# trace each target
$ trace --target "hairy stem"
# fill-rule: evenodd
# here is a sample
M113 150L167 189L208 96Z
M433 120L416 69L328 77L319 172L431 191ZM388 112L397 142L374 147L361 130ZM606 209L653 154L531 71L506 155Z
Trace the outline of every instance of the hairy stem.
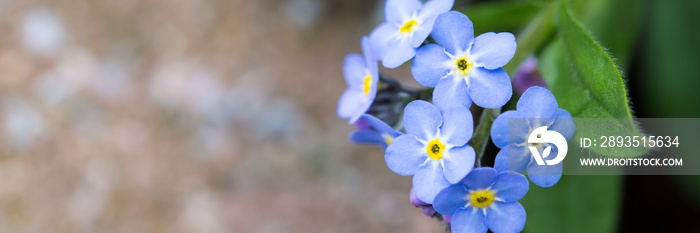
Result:
M478 167L481 167L481 161L485 151L487 145L490 138L490 130L494 120L500 113L502 109L498 108L496 109L484 109L482 113L480 118L479 123L475 130L470 144L474 149L476 153L476 161L475 165Z

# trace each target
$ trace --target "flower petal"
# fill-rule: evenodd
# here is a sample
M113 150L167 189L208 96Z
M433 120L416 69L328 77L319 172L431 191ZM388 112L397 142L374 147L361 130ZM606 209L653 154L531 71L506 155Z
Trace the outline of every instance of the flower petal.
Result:
M438 109L428 102L421 100L417 100L409 103L404 110L404 126L408 134L412 134L423 140L426 140L437 135L438 128L442 125L443 121L442 116Z
M404 176L413 175L416 171L416 169L428 159L424 144L417 139L414 135L407 134L398 137L386 148L385 160L389 169L398 174Z
M485 233L488 229L485 223L485 217L483 213L480 209L472 207L467 208L456 211L452 218L452 222L451 227L452 233L477 233L481 232Z
M531 161L531 153L528 148L522 145L510 144L506 148L502 149L497 156L496 161L498 165L497 171L499 169L506 168L503 170L510 170L515 172L522 173L526 170L528 165ZM503 156L503 158L498 159L498 156ZM496 165L493 166L496 167Z
M398 28L394 25L387 23L383 23L376 28L371 32L369 37L371 43L372 49L377 60L382 60L386 55L390 48L395 46L399 41L400 33Z
M417 169L413 178L413 187L417 197L422 201L427 203L432 204L435 198L439 192L450 185L450 184L445 178L442 167L437 160L431 160L426 163L422 165Z
M416 208L420 208L422 210L423 214L429 217L431 217L436 214L436 210L434 209L432 204L429 204L422 201L416 197L415 193L413 188L411 188L409 198L411 202Z
M488 32L478 36L474 40L473 46L470 51L470 56L479 65L491 70L499 68L507 64L513 56L516 50L517 45L513 34L507 32L499 33Z
M440 191L434 200L433 206L438 213L445 215L454 215L455 211L466 206L467 202L467 198L468 192L465 186L461 184L454 184Z
M448 150L443 156L443 169L445 177L451 184L459 183L472 169L475 163L475 152L473 148L469 145L465 145L460 147L454 147Z
M473 132L473 120L470 110L462 106L458 105L455 105L450 108L444 111L443 112L443 124L440 128L440 137L444 140L449 144L455 146L460 146L464 145L471 139Z
M495 168L497 172L508 171L508 154L507 149L501 149L498 153L495 158L494 165L494 170Z
M386 21L390 23L397 24L401 27L401 24L408 20L422 7L422 3L418 0L387 0L385 6L385 15Z
M506 147L510 143L520 143L525 142L528 136L529 130L529 123L527 124L518 124L521 122L526 123L528 119L523 119L523 118L522 114L516 111L510 110L512 111L507 111L498 116L494 121L491 130L491 136L492 140L497 147L502 148ZM510 132L515 135L522 135L522 141L518 141L516 140L509 142L509 121L510 123L510 128L514 130L514 132ZM521 119L523 120L514 120L516 119Z
M364 144L369 144L380 145L386 148L387 144L383 137L377 132L373 130L357 130L359 131L352 132L349 137L349 138L352 142Z
M440 79L448 74L451 68L446 65L450 60L449 56L445 52L444 48L436 44L429 44L418 49L411 67L411 72L414 77L421 85L429 87L435 87Z
M571 114L567 111L563 109L558 109L556 117L554 123L547 129L553 131L557 131L565 137L567 141L571 139L575 132L575 125Z
M400 40L393 46L388 47L387 53L385 55L382 59L382 64L387 68L393 69L403 64L408 61L415 56L417 48L412 47L409 43L409 41L404 39L405 40Z
M474 37L473 25L470 19L464 14L455 11L451 11L439 15L435 21L432 35L436 42L441 45L451 54L456 55L465 51L472 44Z
M527 179L524 175L511 171L505 171L499 173L495 183L492 187L492 190L497 190L496 196L504 202L511 202L520 200L527 193L529 189L529 184Z
M563 162L553 165L539 165L533 160L527 167L528 176L533 183L541 187L550 187L556 184L560 180L563 170ZM551 153L555 153L556 147L553 148ZM557 155L555 154L550 154L550 157Z
M528 118L546 118L551 120L549 124L540 124L533 123L532 127L536 128L540 126L550 125L552 120L556 115L558 107L557 100L551 92L545 88L537 86L535 86L528 89L520 98L517 104L517 111L523 113L524 116Z
M428 19L432 18L435 19L439 15L443 13L447 12L451 10L454 4L454 0L430 0L425 3L418 13L418 19Z
M432 1L427 1L419 11L417 15L417 19L420 23L413 33L411 40L411 44L413 47L417 47L421 45L433 30L434 23L437 17L441 14L446 12L450 10L454 4L454 0L430 0Z
M471 69L471 73L468 78L468 91L472 101L477 105L486 108L498 108L503 106L512 96L512 89L510 79L506 71L501 68L493 70L488 70L482 67L478 67Z
M494 232L520 232L523 230L526 220L526 214L525 210L522 205L518 202L514 202L506 203L497 201L492 203L490 207L487 211L485 220L486 226Z
M365 97L364 93L358 90L346 89L340 98L337 113L341 118L349 118L350 120L349 124L353 124L363 113L367 111L371 104Z
M376 85L378 82L379 75L378 72L378 64L376 56L373 50L371 41L368 36L363 36L361 40L361 46L366 66L372 76L373 80L373 84L375 92L376 92Z
M363 86L362 87L365 75L366 65L363 57L359 54L355 53L350 54L346 55L343 66L343 71L345 80L349 87L358 90L362 90Z
M412 187L409 194L409 199L413 205L417 208L420 208L426 206L430 206L431 204L426 203L422 201L416 197L414 189Z
M415 26L409 37L409 44L414 48L418 48L426 39L430 34L432 31L432 26L435 18L432 18L432 21L427 21L419 22L419 24Z
M495 169L488 167L483 167L479 168L475 168L461 181L466 185L469 190L477 190L486 188L492 185L496 179L498 174Z
M433 102L442 112L453 106L458 105L465 106L468 110L471 105L471 100L468 94L467 87L466 83L463 78L452 76L454 75L448 75L440 80L435 88L433 92Z
M397 131L392 128L381 120L371 115L367 114L362 114L361 119L365 121L379 134L387 134L391 136L395 135Z

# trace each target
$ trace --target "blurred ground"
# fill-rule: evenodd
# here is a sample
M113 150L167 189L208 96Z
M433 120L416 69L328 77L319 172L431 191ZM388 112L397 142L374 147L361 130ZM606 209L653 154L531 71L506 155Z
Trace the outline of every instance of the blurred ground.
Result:
M352 127L335 116L336 102L345 86L341 70L344 54L360 51L360 38L381 21L380 1L323 1L315 0L260 1L72 0L38 1L1 0L0 6L0 90L0 232L418 232L441 231L441 224L424 216L408 202L410 178L396 176L385 167L381 149L351 144L346 138ZM406 67L393 73L409 74Z

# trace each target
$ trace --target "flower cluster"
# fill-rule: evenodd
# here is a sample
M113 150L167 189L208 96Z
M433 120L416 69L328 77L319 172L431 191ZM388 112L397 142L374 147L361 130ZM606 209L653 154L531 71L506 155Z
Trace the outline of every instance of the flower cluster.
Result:
M529 134L543 127L560 133L569 141L575 130L571 116L566 110L559 109L555 98L547 89L537 86L529 88L518 101L516 110L503 112L493 123L490 136L497 147L502 149L496 157L494 168L480 166L481 158L469 143L474 133L474 119L470 110L473 104L482 108L501 108L512 98L513 90L509 75L502 67L508 63L514 55L517 47L515 37L509 33L486 33L475 37L471 20L461 12L451 11L454 0L432 0L422 3L417 0L387 0L385 7L386 22L377 27L369 36L362 38L362 55L352 53L346 57L343 69L348 88L339 101L338 116L349 119L358 129L349 136L351 141L382 146L385 150L385 161L390 170L402 176L413 176L413 187L410 193L410 201L426 215L443 219L454 232L521 232L526 220L525 208L518 202L529 190L529 181L522 173L526 171L534 184L544 187L552 186L560 180L562 168L561 163L553 166L536 164L527 148ZM405 100L405 105L395 114L379 114L367 109L385 106L374 99L383 84L396 88L384 77L380 79L377 66L380 61L387 68L395 68L412 59L411 73L418 83L432 89L432 96L425 98L420 95L411 95L414 91L396 92L403 95L393 99ZM402 120L391 126L377 115L403 115ZM533 147L556 155L557 149L543 142ZM396 112L393 108L376 108Z

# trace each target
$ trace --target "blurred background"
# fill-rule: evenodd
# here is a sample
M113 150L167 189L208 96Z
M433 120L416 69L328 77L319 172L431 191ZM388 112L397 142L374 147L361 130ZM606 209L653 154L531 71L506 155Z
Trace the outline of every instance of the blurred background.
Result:
M313 0L263 1L235 0L231 1L99 0L13 1L0 1L0 94L0 232L423 232L442 228L438 222L425 217L407 201L411 180L393 175L385 166L381 148L353 145L346 140L353 128L335 115L336 102L345 87L341 66L345 54L360 51L359 38L382 20L381 3L377 1L319 1Z
M219 0L203 1L181 0L0 0L0 121L0 232L443 232L442 223L426 217L407 200L412 180L392 173L385 167L382 148L351 144L346 137L354 128L335 115L337 101L345 87L341 66L346 53L360 52L360 39L383 21L383 1L301 0ZM669 3L662 13L654 13L642 20L660 19L644 25L630 67L629 73L632 103L645 117L698 117L697 88L698 25L684 5ZM700 187L696 179L677 180L663 176L672 194L682 187ZM416 88L407 65L395 70L380 70ZM671 94L646 95L651 87L656 92L661 84ZM695 203L696 197L679 195L680 204ZM679 211L689 217L698 216L697 207ZM639 206L650 201L644 198L624 205ZM473 1L456 1L455 8L469 6ZM655 105L672 110L652 111ZM677 103L686 106L670 107L663 103ZM645 57L665 58L656 62ZM659 8L644 6L648 12ZM635 73L644 81L634 81ZM647 181L632 180L642 186ZM690 57L680 60L678 53ZM669 76L663 70L676 72Z

